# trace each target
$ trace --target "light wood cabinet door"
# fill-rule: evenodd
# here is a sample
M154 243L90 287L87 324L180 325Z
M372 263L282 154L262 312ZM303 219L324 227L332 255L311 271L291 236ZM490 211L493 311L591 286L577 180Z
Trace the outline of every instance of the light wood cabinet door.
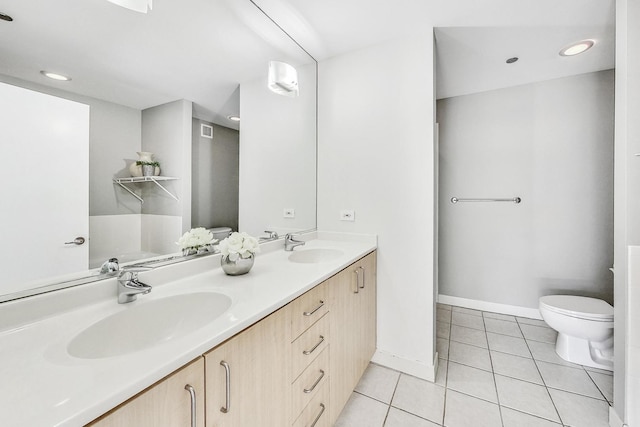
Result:
M207 427L239 427L246 426L279 427L291 425L290 376L290 315L287 307L277 311L219 346L205 355Z
M194 415L196 427L205 427L205 412L204 359L200 357L195 361L177 371L95 421L88 426L97 427L191 427ZM195 398L195 412L192 412L192 398ZM188 388L192 388L193 394Z
M331 410L330 415L331 425L335 422L367 366L376 349L376 256L375 252L351 265L341 272L329 279L330 295L331 334L330 352L332 373L330 379Z

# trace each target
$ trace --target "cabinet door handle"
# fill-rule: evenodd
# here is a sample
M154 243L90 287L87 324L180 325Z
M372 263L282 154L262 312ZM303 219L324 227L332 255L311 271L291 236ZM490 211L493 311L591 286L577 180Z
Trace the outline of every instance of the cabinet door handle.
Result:
M325 301L321 300L319 301L319 305L311 311L307 311L303 312L303 315L309 317L307 316L311 316L324 306L324 302Z
M317 386L325 375L325 372L322 370L320 370L320 375L318 378L311 387L307 389L306 388L302 391L305 393L311 393Z
M357 268L362 271L362 285L359 287L362 289L366 288L365 287L365 280L366 278L365 269L361 266Z
M230 409L231 390L230 385L231 378L230 367L228 363L224 361L220 361L220 365L224 367L226 380L225 379L226 387L226 399L225 406L221 407L220 410L223 413L229 413Z
M309 355L315 351L324 341L324 338L321 334L319 337L320 339L318 343L313 346L310 350L304 350L303 353L305 355Z
M315 427L315 426L322 416L325 410L325 406L322 402L319 406L321 407L320 411L314 420L310 425L310 427Z
M191 406L191 427L197 427L196 414L196 395L194 387L188 384L186 385L185 386L185 390L189 391L190 396Z
M354 293L359 293L360 274L360 269L358 268L359 269L355 269L354 272L356 275L356 284Z

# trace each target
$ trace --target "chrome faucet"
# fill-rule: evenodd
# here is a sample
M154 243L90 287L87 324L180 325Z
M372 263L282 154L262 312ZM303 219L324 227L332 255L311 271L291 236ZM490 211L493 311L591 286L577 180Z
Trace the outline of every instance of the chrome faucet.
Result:
M123 268L118 275L118 303L121 304L128 303L136 300L138 294L146 294L152 291L152 287L143 283L138 280L138 272L147 271L153 269L149 267L137 266L135 267Z
M296 246L300 246L305 244L305 241L295 240L292 234L288 233L285 237L285 251L293 251L293 250Z
M118 259L116 258L110 258L102 264L100 271L100 274L114 275L116 274L120 271L119 266Z
M261 242L265 242L277 240L279 237L278 233L274 231L267 230L263 231L269 235L266 237L260 237L259 240Z

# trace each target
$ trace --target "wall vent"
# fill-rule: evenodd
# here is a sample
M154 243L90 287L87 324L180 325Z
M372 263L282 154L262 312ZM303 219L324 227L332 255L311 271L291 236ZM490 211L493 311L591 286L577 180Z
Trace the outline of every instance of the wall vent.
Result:
M208 139L213 139L213 127L209 125L203 124L201 124L201 137L210 138Z

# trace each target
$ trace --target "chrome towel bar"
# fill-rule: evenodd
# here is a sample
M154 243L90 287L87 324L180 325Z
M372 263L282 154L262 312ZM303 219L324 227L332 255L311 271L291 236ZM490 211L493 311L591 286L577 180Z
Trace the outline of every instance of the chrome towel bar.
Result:
M450 199L453 204L460 202L512 202L516 204L520 204L522 200L520 197L508 198L483 198L479 199L465 198L461 198L453 197Z

